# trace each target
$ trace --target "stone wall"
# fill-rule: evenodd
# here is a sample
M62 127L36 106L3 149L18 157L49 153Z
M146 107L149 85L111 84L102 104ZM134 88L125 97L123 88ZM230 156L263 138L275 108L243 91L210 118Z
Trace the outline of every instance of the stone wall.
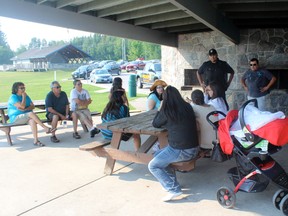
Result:
M162 78L179 89L184 85L184 69L198 69L204 61L208 61L208 50L214 48L217 50L219 59L227 61L231 67L235 70L235 75L232 83L227 92L227 99L232 109L238 109L245 100L247 96L240 83L240 80L243 74L249 67L249 60L254 57L259 59L260 66L271 69L288 69L288 29L249 29L241 31L241 37L240 42L237 46L215 31L209 32L180 35L178 39L179 44L178 49L165 46L162 46L162 55L163 73ZM267 102L268 109L271 111L281 110L288 114L288 99L287 90L272 90ZM190 96L191 92L181 91L182 96ZM288 82L287 87L288 90Z

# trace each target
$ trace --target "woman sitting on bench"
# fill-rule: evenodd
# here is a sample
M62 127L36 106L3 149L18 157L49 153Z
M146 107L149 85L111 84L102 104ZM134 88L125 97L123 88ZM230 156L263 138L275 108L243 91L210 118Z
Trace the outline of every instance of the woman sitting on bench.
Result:
M12 87L12 94L10 97L8 101L8 115L11 123L18 124L24 124L28 123L31 127L32 132L34 139L34 145L41 147L45 145L38 140L38 136L37 125L38 124L45 130L47 134L53 132L57 129L52 129L43 124L37 115L32 111L35 107L32 101L25 91L25 87L24 83L20 82L15 82Z
M159 110L156 115L152 123L153 127L159 128L163 126L168 130L168 146L155 152L154 154L154 158L149 162L148 167L150 171L161 184L164 189L170 193L162 201L168 201L181 195L182 193L180 185L177 180L175 172L171 169L170 164L175 162L186 161L196 158L198 154L199 148L196 119L192 106L184 100L177 89L172 86L168 86L163 94L163 100Z
M129 108L125 104L124 100L123 99L124 91L113 91L109 101L104 109L104 110L101 117L103 123L104 122L109 122L114 121L121 118L130 117ZM135 149L136 151L140 148L141 144L141 139L139 134L137 134L125 133L124 135L123 133L121 140L126 141L128 141L133 135ZM107 139L111 140L114 133L110 130L106 130L102 129L101 131L104 138Z

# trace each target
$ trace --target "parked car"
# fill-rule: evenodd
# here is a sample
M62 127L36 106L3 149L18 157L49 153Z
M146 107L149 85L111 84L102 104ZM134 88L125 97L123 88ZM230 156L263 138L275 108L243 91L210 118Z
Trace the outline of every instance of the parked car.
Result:
M139 88L143 88L143 84L145 84L152 85L156 79L161 79L161 74L162 70L161 63L156 63L150 62L148 63L147 63L142 71L138 70L137 73L137 85Z
M112 75L105 69L95 69L91 72L90 77L90 81L94 83L102 83L100 82L107 83L112 83L113 79Z
M134 61L130 62L129 64L127 64L126 68L127 72L139 70L143 70L144 66L145 68L145 63L142 61Z
M109 63L116 62L112 60L104 60L100 62L99 62L98 66L100 67L98 68L101 68L105 65Z
M110 63L109 63L103 66L103 69L106 69L111 75L113 74L120 75L121 73L121 67L116 63L112 62Z
M71 73L73 79L77 79L81 78L86 79L86 80L90 78L90 73L91 73L93 69L91 65L85 65L81 66L73 72L72 71L72 75Z
M126 66L130 63L128 62L125 63L120 65L121 69L122 70L126 71Z

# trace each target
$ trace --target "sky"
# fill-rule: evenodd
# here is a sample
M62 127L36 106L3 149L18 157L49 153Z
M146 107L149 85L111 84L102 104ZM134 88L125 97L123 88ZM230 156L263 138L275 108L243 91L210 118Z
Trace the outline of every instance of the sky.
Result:
M31 38L35 37L41 39L46 39L47 42L54 40L57 41L62 40L68 42L75 37L88 36L94 33L92 33L70 29L47 25L36 23L19 20L3 17L0 16L0 30L5 33L7 42L12 50L15 51L22 45L29 45Z

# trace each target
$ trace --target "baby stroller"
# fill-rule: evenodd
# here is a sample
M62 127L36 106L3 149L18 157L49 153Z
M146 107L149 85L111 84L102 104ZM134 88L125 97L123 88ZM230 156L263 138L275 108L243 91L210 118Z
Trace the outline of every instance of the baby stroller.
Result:
M250 126L246 123L244 118L247 105L257 107L257 100L253 99L246 102L242 105L239 111L235 110L229 111L226 118L213 123L210 119L211 116L219 113L219 111L210 112L207 116L207 120L212 126L214 130L218 131L221 149L226 154L234 157L236 161L236 167L229 169L228 176L235 186L234 190L228 187L222 187L217 190L217 199L220 205L226 208L232 208L236 202L236 194L238 191L251 192L260 192L265 190L270 181L271 181L281 188L273 195L273 203L276 208L282 211L283 215L288 215L288 176L283 168L270 156L281 149L281 145L288 144L287 134L288 124L288 118L276 120L268 124L267 125L267 130L263 132L263 128L265 129L266 125L259 129L252 132ZM240 122L241 130L244 136L240 139L234 135L230 135L231 126L237 120ZM272 131L271 129L279 128L280 132L279 136L275 135L271 136ZM276 141L273 137L277 136ZM282 137L285 132L284 138Z

